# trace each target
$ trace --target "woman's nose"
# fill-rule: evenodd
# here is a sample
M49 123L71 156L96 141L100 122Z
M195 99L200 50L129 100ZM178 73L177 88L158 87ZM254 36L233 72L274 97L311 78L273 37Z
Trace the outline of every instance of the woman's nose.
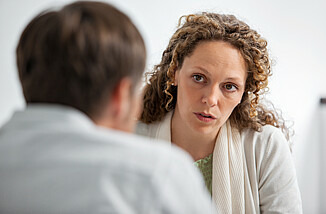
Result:
M204 103L211 107L218 105L219 100L221 95L221 92L218 86L214 86L216 87L211 87L207 89L203 96L202 101Z

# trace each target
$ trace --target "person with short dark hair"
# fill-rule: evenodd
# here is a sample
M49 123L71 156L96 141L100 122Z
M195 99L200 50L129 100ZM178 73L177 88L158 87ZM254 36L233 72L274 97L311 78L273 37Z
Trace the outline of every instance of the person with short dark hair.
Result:
M190 157L180 149L165 144L153 145L145 138L128 133L133 131L140 105L138 88L145 65L146 54L144 42L138 30L127 16L114 7L106 3L81 1L70 4L58 10L48 10L38 15L27 25L20 38L17 49L17 61L19 76L27 106L24 110L15 112L11 119L0 129L0 213L43 213L88 213L208 213L213 212L213 206L198 172L193 166Z

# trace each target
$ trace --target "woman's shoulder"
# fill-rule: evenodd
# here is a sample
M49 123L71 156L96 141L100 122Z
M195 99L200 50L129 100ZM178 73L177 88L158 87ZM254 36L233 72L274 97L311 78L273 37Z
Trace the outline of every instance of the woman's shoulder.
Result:
M244 148L249 147L255 149L259 148L264 150L274 148L282 148L289 149L289 143L280 129L270 125L266 125L261 127L262 128L258 131L254 130L255 129L248 128L241 131L241 138L244 144Z
M256 140L261 140L266 141L266 140L271 138L271 137L279 139L286 140L285 137L280 129L275 127L271 125L265 125L261 127L259 131L253 130L255 129L249 128L243 129L240 133L242 138L249 139L247 138L252 138Z
M145 123L141 121L138 121L136 125L135 132L136 134L152 138L154 138L156 137L156 133L158 128L160 124L160 122L156 122L148 124Z
M170 112L165 115L165 117L160 121L156 121L149 124L139 121L136 126L136 131L135 129L136 134L149 137L153 139L158 139L167 141L171 141L170 136L171 135L170 130L170 125L172 116L172 112Z
M290 146L288 142L280 129L270 125L264 125L259 132L251 129L242 130L241 137L243 145L244 153L248 170L252 177L257 179L260 184L258 185L263 185L264 181L265 181L269 175L269 179L277 179L283 176L284 180L288 178L287 176L295 176L293 163L291 151Z

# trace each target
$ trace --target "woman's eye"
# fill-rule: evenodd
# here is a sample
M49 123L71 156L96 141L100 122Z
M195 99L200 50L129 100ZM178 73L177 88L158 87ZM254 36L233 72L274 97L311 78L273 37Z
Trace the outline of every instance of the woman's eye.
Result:
M195 82L199 82L200 83L204 82L204 80L205 80L203 76L199 75L193 75L193 78Z
M228 91L232 92L237 90L238 89L237 86L236 86L233 84L225 84L224 88Z

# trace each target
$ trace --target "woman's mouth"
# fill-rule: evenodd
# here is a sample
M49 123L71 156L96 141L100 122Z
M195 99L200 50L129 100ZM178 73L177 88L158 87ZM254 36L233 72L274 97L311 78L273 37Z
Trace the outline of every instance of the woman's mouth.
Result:
M198 112L194 113L199 120L203 122L210 122L216 120L216 116L215 118L214 116L210 114L206 114L202 112Z

